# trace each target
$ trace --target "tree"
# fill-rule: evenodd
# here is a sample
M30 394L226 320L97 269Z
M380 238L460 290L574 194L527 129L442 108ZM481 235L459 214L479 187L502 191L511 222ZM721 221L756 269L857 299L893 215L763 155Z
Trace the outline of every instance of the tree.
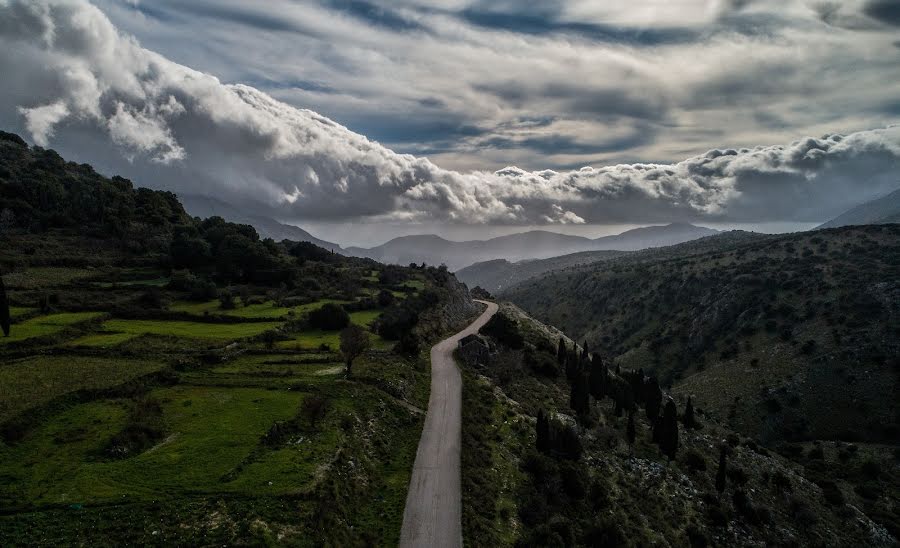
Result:
M626 436L628 444L633 447L635 441L636 435L635 419L634 418L635 413L632 410L629 414L628 422L626 432Z
M715 484L717 492L721 495L724 491L726 486L727 464L727 447L723 445L720 451L720 456L718 469L717 471Z
M650 421L651 425L655 425L660 413L662 402L662 392L656 378L651 376L644 385L644 394L645 408L647 419Z
M1 275L0 278L0 326L3 330L4 336L8 337L10 332L11 317L10 315L9 304L4 284Z
M590 393L595 399L599 400L606 396L608 381L608 371L600 355L594 353L591 362L591 366L589 376Z
M683 417L683 423L686 429L695 429L697 426L696 420L694 414L694 410L691 397L689 395Z
M345 361L346 367L346 375L349 379L352 373L352 369L353 361L369 348L371 343L368 332L358 325L352 324L340 332L340 349Z
M305 397L301 406L301 413L308 423L311 429L315 430L318 422L326 415L329 407L329 400L323 396L312 394Z
M659 441L659 445L661 450L670 460L674 460L678 447L678 438L677 409L673 400L669 399L665 406L660 424Z
M560 336L557 352L557 358L559 365L564 365L566 361L567 350L564 338Z
M578 372L572 383L570 393L570 405L580 417L586 417L590 411L590 399L589 382L587 377L584 373Z

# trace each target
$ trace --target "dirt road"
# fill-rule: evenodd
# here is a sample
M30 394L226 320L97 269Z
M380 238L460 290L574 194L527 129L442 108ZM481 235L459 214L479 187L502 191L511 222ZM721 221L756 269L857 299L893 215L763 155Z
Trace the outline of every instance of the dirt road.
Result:
M479 330L497 311L498 305L479 300L488 306L481 316L464 330L432 347L431 352L431 390L425 422L417 452L407 497L400 539L400 547L458 547L462 545L461 521L460 454L461 444L461 376L452 356L460 339Z

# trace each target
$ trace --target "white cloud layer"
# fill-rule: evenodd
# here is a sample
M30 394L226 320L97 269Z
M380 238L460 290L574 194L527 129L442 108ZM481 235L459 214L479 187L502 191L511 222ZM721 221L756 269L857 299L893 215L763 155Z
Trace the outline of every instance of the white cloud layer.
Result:
M84 0L0 0L0 73L17 75L0 81L0 124L26 130L33 140L129 176L144 184L183 192L209 194L284 218L318 220L340 219L401 220L507 224L642 222L697 220L759 221L824 219L851 204L900 186L900 126L798 140L788 145L712 151L672 164L623 164L570 171L528 171L512 167L495 172L477 171L462 173L441 168L426 159L392 151L312 111L296 108L248 85L228 84L143 48L136 39L117 30L104 13ZM603 102L652 118L663 112L668 97L649 91L637 96L597 88ZM494 81L494 93L513 97L517 92L544 94L552 102L583 101L565 82L529 90ZM744 80L737 63L712 98L721 97ZM624 79L642 68L620 66ZM522 128L511 132L511 139L523 138Z

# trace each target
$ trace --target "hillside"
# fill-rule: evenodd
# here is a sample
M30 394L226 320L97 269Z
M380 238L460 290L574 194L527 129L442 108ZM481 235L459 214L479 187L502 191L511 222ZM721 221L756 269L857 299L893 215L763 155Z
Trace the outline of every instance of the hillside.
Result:
M899 523L893 510L898 502L894 455L880 447L822 444L801 447L788 458L733 430L707 414L699 405L690 414L684 398L677 395L669 415L668 394L658 392L655 380L628 369L608 368L597 354L591 357L552 327L541 324L513 305L502 303L500 312L482 331L487 353L460 351L464 379L463 484L464 537L469 543L496 546L852 546L894 546ZM675 431L675 448L667 458L662 440ZM566 347L562 353L557 350L560 339ZM655 392L661 403L651 406Z
M900 188L885 196L860 205L819 226L818 228L832 228L853 225L900 223Z
M67 162L53 151L29 146L12 134L0 133L1 302L9 301L9 336L0 337L0 546L56 546L329 544L334 545L396 545L429 388L428 349L430 343L466 323L478 312L463 285L444 269L385 266L370 260L344 257L305 242L280 243L260 238L253 228L214 217L200 221L188 216L173 194L137 188L128 179L100 177L90 166ZM347 363L345 337L362 353Z
M691 243L561 271L519 285L503 295L529 312L588 343L619 365L652 373L679 392L694 394L701 406L724 423L768 443L812 439L889 441L897 438L897 412L894 392L886 387L896 386L900 339L897 302L900 291L900 225L885 225L841 228L789 235L714 237Z
M593 239L544 231L531 231L482 240L454 242L432 235L408 236L394 239L380 246L368 249L353 247L346 250L351 255L371 258L385 263L404 264L414 263L445 264L452 270L457 270L478 262L500 259L511 261L548 258L587 251L608 250L627 251L671 245L719 233L715 230L682 223L674 223L669 225L646 227L630 230L621 234Z
M271 218L263 216L248 214L229 204L211 197L187 194L177 196L179 200L190 215L204 218L219 216L230 222L250 225L254 227L262 238L270 238L276 241L288 240L300 242L308 242L322 248L340 253L343 249L338 245L315 237L306 231L298 227L281 223Z
M512 262L502 259L480 262L456 271L457 278L470 287L481 287L492 293L498 293L526 280L540 276L551 271L610 259L621 255L625 252L613 251L588 251L544 259L527 260Z

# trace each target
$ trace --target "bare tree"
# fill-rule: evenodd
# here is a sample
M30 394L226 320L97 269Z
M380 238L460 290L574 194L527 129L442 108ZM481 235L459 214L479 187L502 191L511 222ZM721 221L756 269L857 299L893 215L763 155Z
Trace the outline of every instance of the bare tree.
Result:
M340 349L345 361L346 367L346 376L351 378L353 361L363 353L370 347L371 343L369 335L367 331L358 325L352 324L340 332Z

